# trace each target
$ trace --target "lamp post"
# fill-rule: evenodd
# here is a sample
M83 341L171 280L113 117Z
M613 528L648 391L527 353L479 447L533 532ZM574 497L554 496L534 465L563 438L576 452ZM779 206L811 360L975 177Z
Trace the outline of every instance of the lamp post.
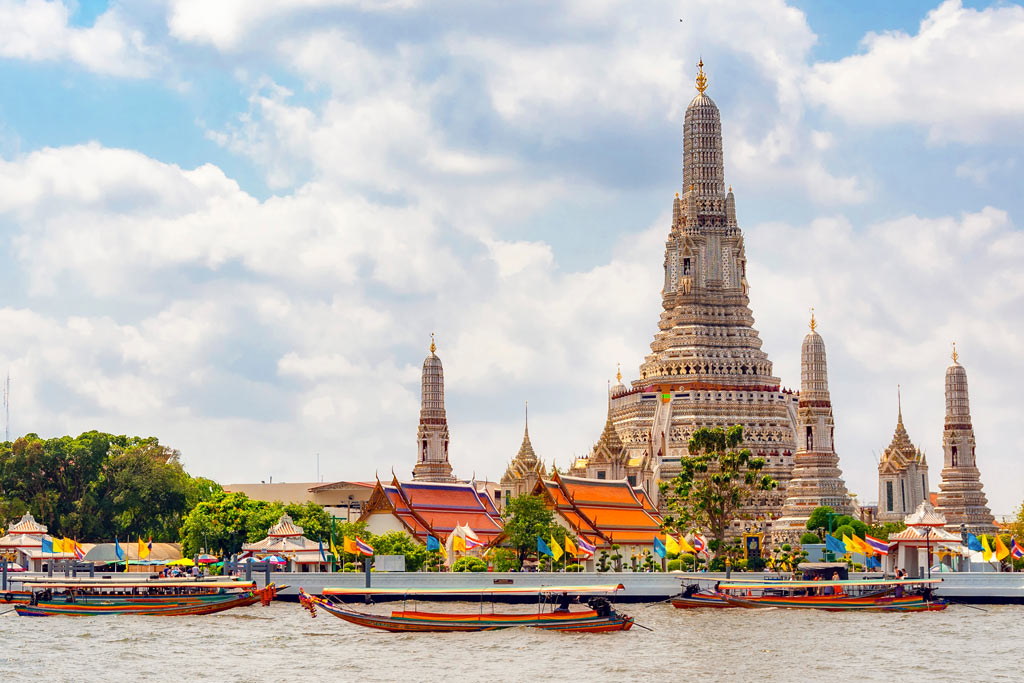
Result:
M926 540L926 552L927 572L927 576L930 580L931 576L931 560L930 541L931 527L925 527L924 532Z
M969 554L970 550L968 544L968 532L965 523L960 523L960 531L962 544L967 550L967 559L968 571L971 571L970 555ZM961 553L961 572L963 568L964 557Z

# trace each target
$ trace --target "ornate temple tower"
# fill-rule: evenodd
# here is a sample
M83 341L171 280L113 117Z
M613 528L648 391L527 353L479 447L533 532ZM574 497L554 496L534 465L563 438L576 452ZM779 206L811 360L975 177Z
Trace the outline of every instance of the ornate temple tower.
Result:
M952 358L953 362L947 369L945 377L945 419L943 435L944 460L939 489L937 511L945 516L947 530L956 533L960 533L960 525L964 524L969 532L991 534L997 531L994 518L987 504L975 459L975 441L970 412L966 371L958 362L958 355L954 344Z
M455 481L448 458L449 437L444 400L444 383L442 362L436 354L436 346L432 336L430 351L423 364L422 375L421 411L417 438L418 442L418 459L413 471L413 479L418 481L451 482Z
M650 352L640 367L640 377L612 397L612 421L628 452L648 452L660 461L661 479L670 479L679 472L679 459L686 456L689 437L699 427L728 427L738 423L744 427L744 445L767 460L765 471L781 483L778 490L761 494L748 506L746 525L764 528L780 514L791 472L795 445L796 396L781 389L757 332L749 305L743 235L737 224L734 193L725 187L720 112L706 92L708 82L700 63L696 86L698 92L686 109L683 131L683 194L676 193L664 258L663 309Z
M902 521L929 497L928 482L928 467L924 453L913 445L902 421L901 403L898 399L898 420L892 441L883 453L878 466L879 485L878 522L897 522Z
M797 448L794 458L794 467L781 517L773 526L773 538L778 543L799 541L800 536L806 532L806 523L815 508L824 505L830 506L840 514L853 514L854 509L839 467L839 459L834 447L834 422L828 385L826 353L823 340L816 330L816 322L812 312L809 332L804 339L801 351L801 388L799 397L796 438Z
M533 449L528 430L528 412L525 423L523 441L517 454L507 468L499 483L499 493L496 497L502 509L509 499L532 492L538 481L547 476L546 468Z

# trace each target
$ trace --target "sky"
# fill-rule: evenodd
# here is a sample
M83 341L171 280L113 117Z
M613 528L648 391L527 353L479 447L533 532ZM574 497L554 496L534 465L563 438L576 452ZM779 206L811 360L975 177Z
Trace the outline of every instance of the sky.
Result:
M590 449L604 427L607 383L620 363L626 383L634 378L657 328L664 247L674 193L681 189L681 124L700 58L723 118L725 169L745 235L752 310L765 347L784 386L799 388L799 350L812 305L827 348L840 468L861 503L877 500L876 463L895 431L898 384L906 430L927 456L935 491L942 463L943 383L953 340L969 376L979 469L994 513L1007 514L1021 503L1024 299L1021 161L1024 120L1024 7L1011 2L687 2L364 0L174 0L122 1L0 0L0 311L0 372L11 374L10 433L51 436L92 430L155 436L179 450L188 471L227 483L408 477L415 460L420 371L433 332L444 364L452 462L457 476L498 479L518 449L528 400L531 441L541 458L563 464Z

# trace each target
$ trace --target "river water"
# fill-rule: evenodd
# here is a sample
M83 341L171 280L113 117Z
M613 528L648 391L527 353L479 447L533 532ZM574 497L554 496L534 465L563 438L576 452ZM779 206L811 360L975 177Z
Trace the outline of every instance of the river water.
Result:
M270 681L351 680L372 681L513 681L524 680L621 681L836 681L901 681L909 679L974 680L1024 680L1024 606L983 606L981 610L955 604L943 612L907 614L831 613L789 610L677 610L666 604L622 606L653 632L636 627L622 634L566 634L527 629L461 634L390 634L351 625L321 611L315 620L295 603L276 602L270 607L255 606L202 617L24 618L12 613L0 616L0 681ZM457 603L446 603L437 610L458 610ZM479 609L474 605L461 605L465 611Z

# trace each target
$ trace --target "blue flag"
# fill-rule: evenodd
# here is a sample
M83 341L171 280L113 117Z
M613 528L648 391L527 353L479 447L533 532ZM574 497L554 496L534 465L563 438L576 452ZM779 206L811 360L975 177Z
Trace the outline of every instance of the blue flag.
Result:
M322 542L322 540L318 538L319 553L323 561L326 562L328 561L325 554L324 549Z
M436 551L440 550L440 545L439 540L435 537L428 535L426 541L426 547L427 551Z
M968 540L967 545L970 550L981 552L985 550L979 539L974 534L968 533Z
M42 543L41 552L45 554L53 554L52 539L45 536L42 539Z
M115 554L118 560L124 560L125 557L124 552L117 539L115 537Z
M654 551L660 558L664 559L666 556L666 549L664 544L659 538L655 537L654 540Z
M845 554L847 551L845 544L841 540L837 539L830 534L826 534L825 543L828 551L840 554Z
M538 553L547 555L553 557L553 553L547 543L538 535L536 538L537 544L537 549Z
M870 569L880 568L881 564L877 557L872 556L867 559L867 568Z

